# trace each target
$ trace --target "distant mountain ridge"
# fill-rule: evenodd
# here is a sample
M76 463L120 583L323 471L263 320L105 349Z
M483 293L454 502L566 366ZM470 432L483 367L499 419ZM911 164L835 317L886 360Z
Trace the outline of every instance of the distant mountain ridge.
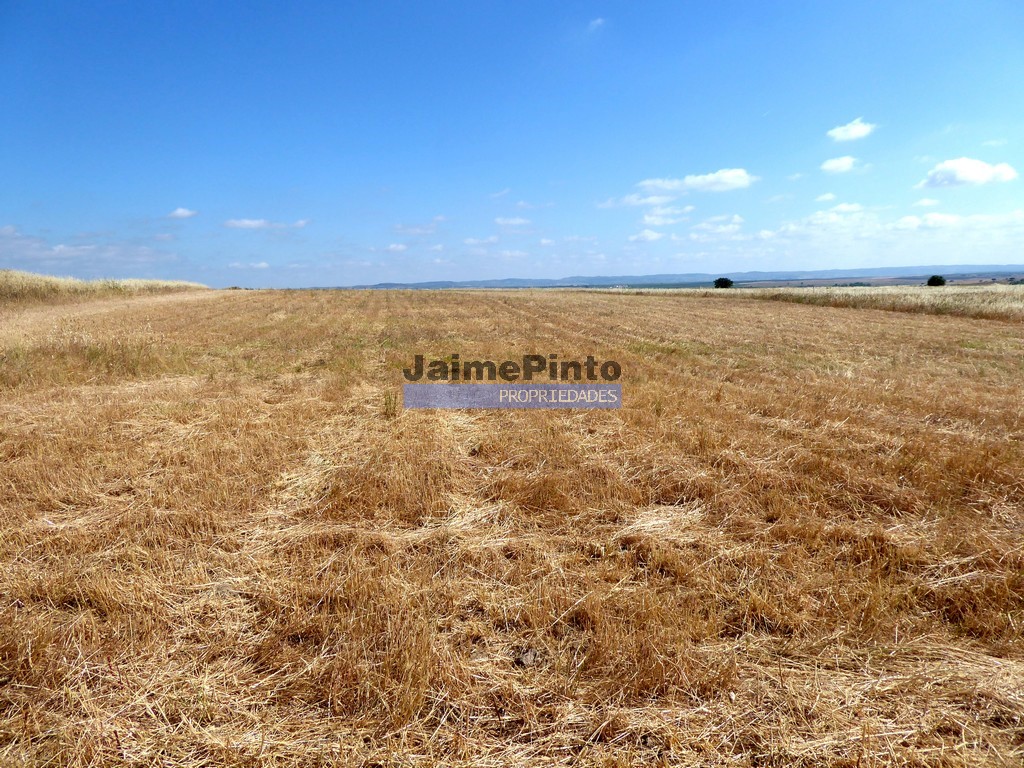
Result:
M985 276L1005 274L1016 274L1024 272L1024 265L927 265L915 266L793 271L758 271L713 273L690 273L620 276L573 276L555 279L535 278L514 278L456 281L434 281L403 283L393 282L348 286L357 289L397 289L496 288L568 287L653 286L669 285L674 286L711 284L716 277L727 277L738 283L860 278L925 278L931 274Z

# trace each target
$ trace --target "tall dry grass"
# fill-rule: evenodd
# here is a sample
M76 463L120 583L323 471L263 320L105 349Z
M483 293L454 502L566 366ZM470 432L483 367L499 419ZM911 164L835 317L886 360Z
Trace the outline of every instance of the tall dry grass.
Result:
M730 289L734 294L754 299L800 303L822 306L861 308L1015 321L1024 321L1024 285L991 284L987 285L949 285L938 287L916 286L799 287Z
M207 288L201 284L182 281L127 279L118 280L106 279L86 281L68 277L57 277L13 270L0 269L0 302L36 302L88 297L133 296L143 294L163 293L186 290L194 290Z
M0 765L805 765L1019 765L1024 755L1024 484L1023 339L1014 323L922 314L849 313L826 307L744 300L731 292L647 296L560 292L265 292L143 297L97 313L84 304L47 315L29 307L0 334L0 354L19 349L14 373L0 380ZM455 352L501 360L532 352L619 360L626 407L604 412L400 411L393 403L413 354L440 357Z

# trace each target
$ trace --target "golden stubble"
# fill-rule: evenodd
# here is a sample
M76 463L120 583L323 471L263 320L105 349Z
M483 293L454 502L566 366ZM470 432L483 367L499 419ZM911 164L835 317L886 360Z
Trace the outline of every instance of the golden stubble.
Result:
M8 308L0 359L0 765L45 765L1014 765L1024 757L1024 555L1022 551L1024 339L1013 321L766 301L725 293L200 291ZM620 361L625 407L617 411L402 411L401 371L415 356L503 359L534 353Z

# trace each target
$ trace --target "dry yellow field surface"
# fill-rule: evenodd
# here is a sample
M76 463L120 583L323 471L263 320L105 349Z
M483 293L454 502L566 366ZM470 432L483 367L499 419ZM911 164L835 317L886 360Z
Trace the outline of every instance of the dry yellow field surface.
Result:
M736 293L197 291L153 296L0 306L0 763L4 766L727 766L1020 766L1024 758L1024 327L1016 310L986 318L758 300ZM400 409L402 371L418 353L431 358L452 354L500 361L533 353L621 362L624 408L611 411L408 411Z

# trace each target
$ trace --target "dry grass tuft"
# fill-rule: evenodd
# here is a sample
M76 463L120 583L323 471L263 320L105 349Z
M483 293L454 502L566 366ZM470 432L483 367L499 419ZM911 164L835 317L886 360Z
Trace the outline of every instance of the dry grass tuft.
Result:
M582 292L204 292L9 309L0 340L0 765L275 766L593 765L1010 766L1024 761L1024 482L1024 342L1014 322L927 313L898 315L746 299L742 291L643 295ZM402 411L395 393L413 354L440 357L455 352L502 360L533 352L619 360L626 407L607 412Z

